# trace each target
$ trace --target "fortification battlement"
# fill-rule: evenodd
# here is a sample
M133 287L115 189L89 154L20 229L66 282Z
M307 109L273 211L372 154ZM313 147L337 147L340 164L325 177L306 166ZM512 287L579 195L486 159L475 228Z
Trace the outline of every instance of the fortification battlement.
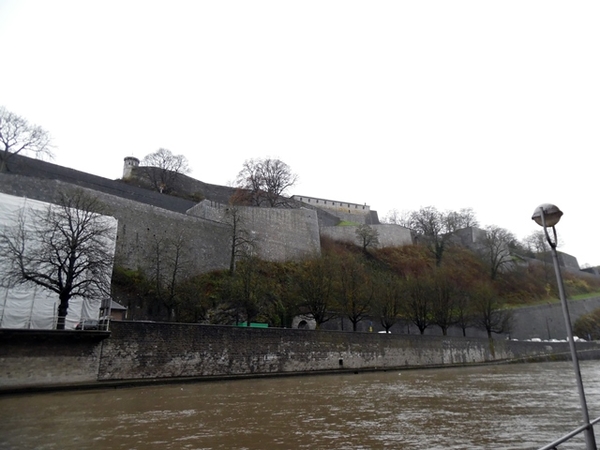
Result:
M320 198L297 195L293 195L291 198L299 202L323 209L331 210L347 214L356 214L365 215L370 213L370 206L365 204L362 205L354 203L331 200Z

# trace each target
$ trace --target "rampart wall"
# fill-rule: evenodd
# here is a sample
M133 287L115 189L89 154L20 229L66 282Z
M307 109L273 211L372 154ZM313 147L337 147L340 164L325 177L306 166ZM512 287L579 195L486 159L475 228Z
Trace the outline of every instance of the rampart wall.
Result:
M224 249L228 249L230 233L225 225L205 220L97 191L90 191L106 205L108 214L118 219L118 227L115 259L117 264L134 269L146 267L152 248L160 237L184 235L189 243L187 247L195 269L202 272L229 267L228 253ZM0 191L11 194L48 202L56 202L58 191L79 187L54 180L26 177L18 175L0 174Z
M567 343L545 343L482 339L304 330L243 328L230 326L129 322L112 322L110 336L103 332L0 330L0 393L20 389L125 382L181 380L227 377L262 376L288 374L323 373L341 371L378 370L477 364L533 358L544 359L565 357L569 352ZM576 343L582 357L600 357L600 343Z
M558 251L557 254L560 266L573 270L580 271L580 267L577 258L571 255ZM549 264L553 264L553 257L551 252L539 253L541 254L536 255L536 258Z
M378 232L379 247L393 247L412 244L412 236L410 230L399 225L389 224L383 224L379 225L369 225ZM321 234L335 240L340 241L352 242L357 245L361 245L356 235L357 226L336 226L332 227L321 227Z
M156 242L165 237L185 236L186 246L195 269L201 272L227 268L229 264L231 229L223 220L221 206L210 206L211 202L202 202L203 208L193 208L189 210L190 214L184 214L94 190L89 190L107 206L107 213L119 220L115 260L118 265L135 269L146 267ZM320 239L316 212L308 209L246 208L244 212L248 229L252 230L256 238L258 255L265 259L275 261L293 260L320 252ZM59 181L12 174L0 174L0 192L48 202L57 202L57 191L82 187Z
M297 209L264 208L236 206L236 208L241 216L241 226L251 231L256 241L258 254L265 259L273 261L283 261L297 259L308 256L320 254L320 240L318 220L316 211L303 208ZM221 222L228 221L224 218L227 206L205 200L189 210L187 214Z
M355 215L368 215L371 207L365 204L362 205L354 203L331 200L320 198L303 196L299 195L295 195L291 197L295 200L308 205L322 209L329 210L336 213L336 215L340 213Z

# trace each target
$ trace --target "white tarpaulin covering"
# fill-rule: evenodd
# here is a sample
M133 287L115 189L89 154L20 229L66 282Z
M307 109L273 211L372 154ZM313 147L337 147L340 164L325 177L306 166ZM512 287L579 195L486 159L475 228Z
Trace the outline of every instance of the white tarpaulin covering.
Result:
M0 328L16 328L51 329L56 327L58 306L60 302L57 294L51 291L32 284L24 284L8 288L0 286ZM47 210L50 204L33 200L0 193L0 228L17 226L20 217L23 217L25 228L33 221L32 210ZM69 306L64 328L70 329L74 328L76 324L85 319L98 319L102 302L102 298L86 299L79 297L72 297L69 301ZM109 216L100 216L114 227L111 241L106 243L112 256L114 254L117 226L117 220Z

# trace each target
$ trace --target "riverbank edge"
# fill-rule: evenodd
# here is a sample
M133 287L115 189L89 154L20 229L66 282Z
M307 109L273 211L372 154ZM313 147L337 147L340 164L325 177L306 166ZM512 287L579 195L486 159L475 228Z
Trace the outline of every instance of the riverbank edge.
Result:
M0 394L117 387L257 378L354 373L370 371L407 370L423 368L457 367L512 362L566 359L570 353L567 341L534 341L498 340L483 338L371 333L340 331L234 327L230 326L167 323L113 322L110 331L36 330L0 330ZM600 342L577 341L576 346L582 358L600 358Z
M188 384L259 379L315 376L352 375L362 373L440 369L457 369L471 367L512 364L521 364L547 362L571 361L571 352L556 353L482 362L454 364L440 364L351 369L342 369L273 373L262 373L204 376L188 377L145 378L137 379L107 380L100 380L93 382L89 382L65 384L53 384L33 386L22 386L0 387L0 397L15 396L50 393L135 388L150 386L163 386L175 384ZM600 360L600 348L587 350L577 350L578 360Z

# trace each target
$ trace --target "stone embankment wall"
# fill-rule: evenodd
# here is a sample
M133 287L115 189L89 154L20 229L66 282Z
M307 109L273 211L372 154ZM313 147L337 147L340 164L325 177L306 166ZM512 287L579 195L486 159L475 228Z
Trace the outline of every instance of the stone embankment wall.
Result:
M568 353L568 343L520 342L503 340L491 341L484 339L305 330L244 328L221 326L135 322L112 322L110 334L101 332L0 330L0 392L13 392L20 389L118 383L174 379L257 376L368 370L377 370L477 364L526 358L556 358ZM579 351L586 351L585 357L600 357L600 343L577 343Z
M101 358L101 339L108 337L109 333L78 333L73 331L8 329L0 329L0 392L14 388L19 388L53 386L63 386L96 383L98 378L98 369Z

